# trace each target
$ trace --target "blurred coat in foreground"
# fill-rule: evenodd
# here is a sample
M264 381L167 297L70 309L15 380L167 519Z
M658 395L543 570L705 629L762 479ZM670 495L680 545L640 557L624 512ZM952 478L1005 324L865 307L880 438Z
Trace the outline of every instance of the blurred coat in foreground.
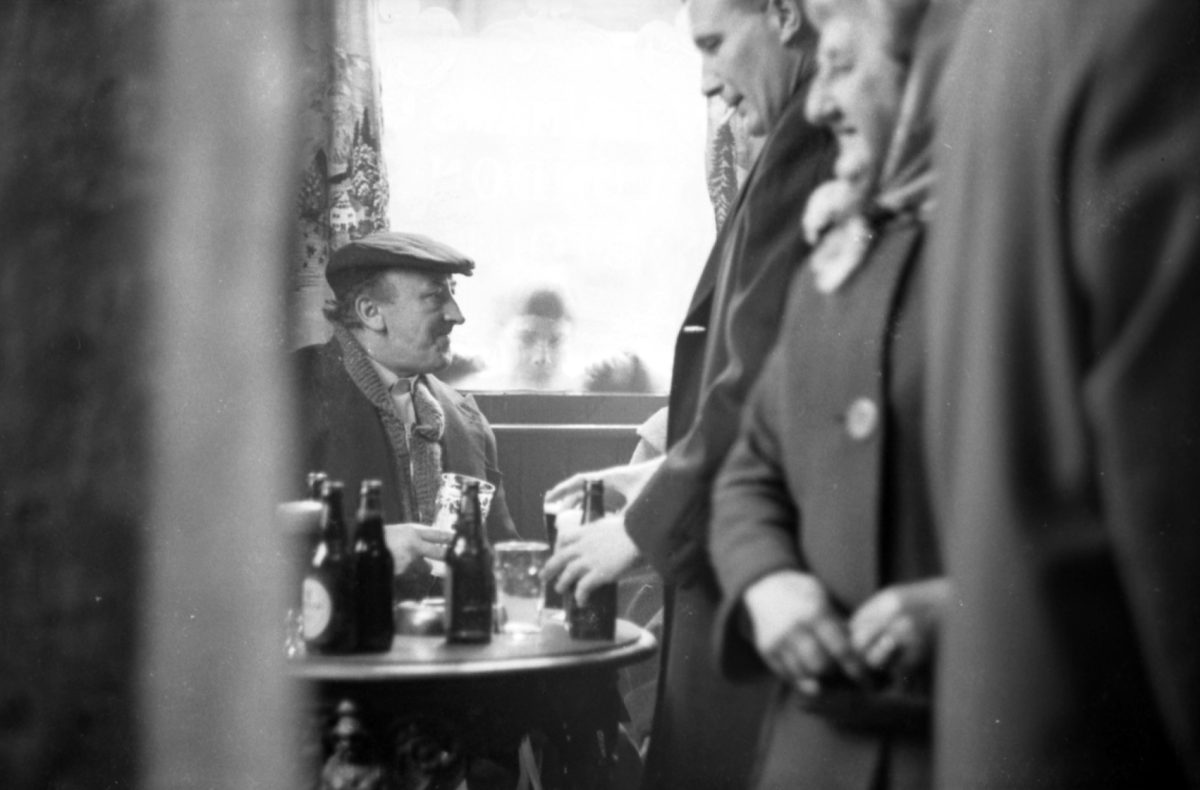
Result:
M1200 787L1200 392L1200 4L1165 0L1011 0L974 5L953 69L962 79L948 100L942 122L939 209L931 239L931 363L927 423L936 512L948 536L948 566L959 596L950 616L939 667L938 775L941 787Z

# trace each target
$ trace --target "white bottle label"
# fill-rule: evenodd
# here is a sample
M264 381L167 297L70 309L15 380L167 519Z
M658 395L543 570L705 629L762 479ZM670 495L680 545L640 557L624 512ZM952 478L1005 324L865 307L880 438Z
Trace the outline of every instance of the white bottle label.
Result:
M325 585L317 578L309 577L304 580L302 588L303 608L303 635L306 640L312 640L320 637L328 627L332 616L332 600L329 592Z

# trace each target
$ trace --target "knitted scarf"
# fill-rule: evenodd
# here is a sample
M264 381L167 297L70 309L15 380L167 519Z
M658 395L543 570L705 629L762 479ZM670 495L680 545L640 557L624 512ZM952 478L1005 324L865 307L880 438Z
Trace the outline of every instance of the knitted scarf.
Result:
M398 414L388 391L374 369L366 352L350 332L343 327L335 326L334 336L341 348L344 367L349 377L360 391L377 410L396 461L400 490L401 521L412 522L420 520L420 508L415 504L420 501L414 489L411 473L411 461L406 426Z

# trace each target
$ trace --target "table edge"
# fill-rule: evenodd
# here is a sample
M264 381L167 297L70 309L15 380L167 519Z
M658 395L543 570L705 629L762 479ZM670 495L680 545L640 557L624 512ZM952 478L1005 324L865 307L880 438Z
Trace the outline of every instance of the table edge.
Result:
M366 682L440 680L455 678L480 678L536 672L568 672L601 668L617 668L648 658L657 650L658 640L644 628L639 627L637 640L602 650L541 656L521 656L480 660L414 663L388 662L369 656L358 656L309 658L287 662L286 671L290 677L301 680Z

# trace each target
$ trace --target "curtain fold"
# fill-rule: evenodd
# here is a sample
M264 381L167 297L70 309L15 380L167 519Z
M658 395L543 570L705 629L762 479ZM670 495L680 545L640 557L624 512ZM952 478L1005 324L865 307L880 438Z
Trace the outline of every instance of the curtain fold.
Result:
M320 310L330 293L323 277L331 252L353 239L387 228L388 187L381 146L383 126L379 72L375 49L376 0L306 0L304 103L301 119L302 142L296 228L297 249L291 274L292 308L291 346L296 347L326 340L331 332Z

